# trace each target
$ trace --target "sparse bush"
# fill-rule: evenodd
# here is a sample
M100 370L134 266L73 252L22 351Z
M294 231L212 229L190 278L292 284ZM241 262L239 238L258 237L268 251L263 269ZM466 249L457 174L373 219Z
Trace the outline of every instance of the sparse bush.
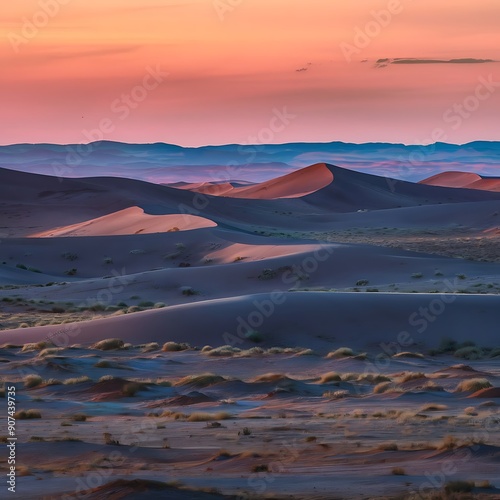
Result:
M425 374L421 372L404 372L398 379L398 383L403 383L415 380L427 378Z
M119 446L120 444L118 440L113 439L113 437L110 433L106 432L103 435L105 444L108 445L114 445Z
M206 374L195 375L191 375L184 377L178 381L175 385L177 386L188 385L193 385L201 388L206 387L220 383L226 380L221 376L210 373L204 373Z
M424 405L420 411L424 412L433 411L443 411L449 408L448 407L447 405L431 403L429 404Z
M483 378L471 378L473 379L462 380L458 385L455 392L475 392L484 389L492 387L492 385L487 379Z
M265 472L269 472L269 468L268 465L264 464L259 464L261 465L254 465L252 468L252 472L254 473Z
M67 379L63 382L65 386L66 385L74 385L89 382L93 381L87 376L81 376L79 377L71 378Z
M167 352L177 352L187 350L191 348L189 344L187 343L179 343L171 341L166 343L162 346L162 351Z
M155 306L154 302L150 301L143 301L139 303L138 306L142 308L151 308Z
M71 416L71 419L76 422L84 422L87 420L87 416L84 414L79 413Z
M404 476L406 475L406 473L404 469L400 467L396 467L392 469L392 473L393 475Z
M378 449L382 451L398 451L398 445L395 443L383 443L378 446Z
M341 377L338 373L334 372L329 372L322 375L320 380L320 384L323 384L333 382L337 382L341 381Z
M335 391L328 391L324 393L323 392L323 397L331 399L341 399L349 396L349 391L345 390L339 390Z
M424 358L424 355L420 353L414 352L404 351L406 352L401 352L394 355L393 354L393 358L413 358L420 359Z
M412 278L418 279L423 277L423 273L419 272L416 272L411 275Z
M453 352L457 350L458 346L457 342L450 338L446 337L442 339L438 348L438 351L444 353L449 352Z
M369 280L363 279L362 280L358 280L356 283L356 286L367 286L369 284Z
M50 342L45 341L41 341L37 343L30 343L24 344L23 349L22 347L22 352L37 350L42 350L49 347L53 347L55 345Z
M455 351L454 356L458 358L464 359L471 360L481 359L483 356L483 350L480 348L470 346L472 347L463 347Z
M380 394L391 391L391 390L395 389L395 386L390 382L382 382L373 387L373 393L376 394Z
M24 377L23 381L26 388L33 388L38 386L42 384L43 379L39 375L31 374Z
M204 352L206 355L214 357L216 356L221 357L230 357L234 355L234 354L238 354L241 353L241 349L227 345L223 345L225 346L218 347Z
M110 339L105 339L100 341L96 343L91 346L92 349L105 350L114 350L118 349L123 348L124 344L123 340L116 338L108 338Z
M136 396L134 395L145 387L144 385L136 382L128 382L123 386L122 390L122 394L126 396L131 397Z
M17 411L14 416L15 419L19 420L32 419L36 419L41 418L41 414L39 411L32 409L28 409L30 410L25 410Z
M328 353L327 358L336 358L351 357L355 355L354 351L350 348L346 347L342 347Z
M454 436L448 435L449 436L445 436L442 442L438 447L438 450L451 450L455 449L458 445L458 441Z
M94 364L94 367L101 368L110 368L112 367L112 363L110 361L106 360L100 360Z

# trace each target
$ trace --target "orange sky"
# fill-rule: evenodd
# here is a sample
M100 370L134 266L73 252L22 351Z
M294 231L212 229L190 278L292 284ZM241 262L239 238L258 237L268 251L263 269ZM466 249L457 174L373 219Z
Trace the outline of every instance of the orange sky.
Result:
M438 129L443 141L460 143L478 139L499 141L500 83L500 63L428 64L429 59L447 60L468 58L500 60L499 0L362 0L41 0L19 0L2 5L0 58L2 107L1 143L34 142L79 143L94 137L131 142L165 142L187 145L258 142L325 141L428 143ZM421 64L392 64L378 68L374 64L380 58L418 58ZM480 89L481 100L474 96L482 78L493 82ZM149 77L147 68L157 68L167 76ZM288 120L274 119L278 112L288 114Z

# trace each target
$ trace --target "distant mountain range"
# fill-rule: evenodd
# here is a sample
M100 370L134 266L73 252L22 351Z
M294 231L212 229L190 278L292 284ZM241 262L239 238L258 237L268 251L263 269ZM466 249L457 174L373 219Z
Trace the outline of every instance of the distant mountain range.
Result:
M0 166L21 171L66 177L117 176L163 183L208 181L212 182L237 181L261 182L319 162L326 162L357 171L411 181L417 181L447 171L460 171L476 173L485 176L498 176L500 172L500 142L473 142L462 145L439 143L423 146L382 143L353 144L340 142L322 143L294 143L274 145L236 145L208 146L193 148L162 143L146 144L132 144L108 141L102 141L83 145L23 144L0 146Z

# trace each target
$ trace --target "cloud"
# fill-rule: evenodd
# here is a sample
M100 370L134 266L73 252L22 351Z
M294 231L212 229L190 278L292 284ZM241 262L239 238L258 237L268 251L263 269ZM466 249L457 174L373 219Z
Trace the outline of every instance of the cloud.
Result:
M308 70L312 65L311 61L310 63L309 61L306 66L299 68L294 71L299 72L304 72L308 71Z
M499 62L491 59L468 58L446 59L438 59L416 58L381 58L376 61L375 66L377 68L383 68L392 65L407 65L430 64L477 64Z

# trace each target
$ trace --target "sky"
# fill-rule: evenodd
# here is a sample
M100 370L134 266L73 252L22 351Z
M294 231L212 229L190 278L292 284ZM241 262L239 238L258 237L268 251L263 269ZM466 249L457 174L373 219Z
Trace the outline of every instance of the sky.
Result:
M141 143L164 142L188 146L235 143L244 144L345 141L426 144L439 141L459 144L476 140L499 140L500 92L500 2L496 0L272 0L19 0L3 4L0 22L1 112L0 143L85 143L101 139Z

